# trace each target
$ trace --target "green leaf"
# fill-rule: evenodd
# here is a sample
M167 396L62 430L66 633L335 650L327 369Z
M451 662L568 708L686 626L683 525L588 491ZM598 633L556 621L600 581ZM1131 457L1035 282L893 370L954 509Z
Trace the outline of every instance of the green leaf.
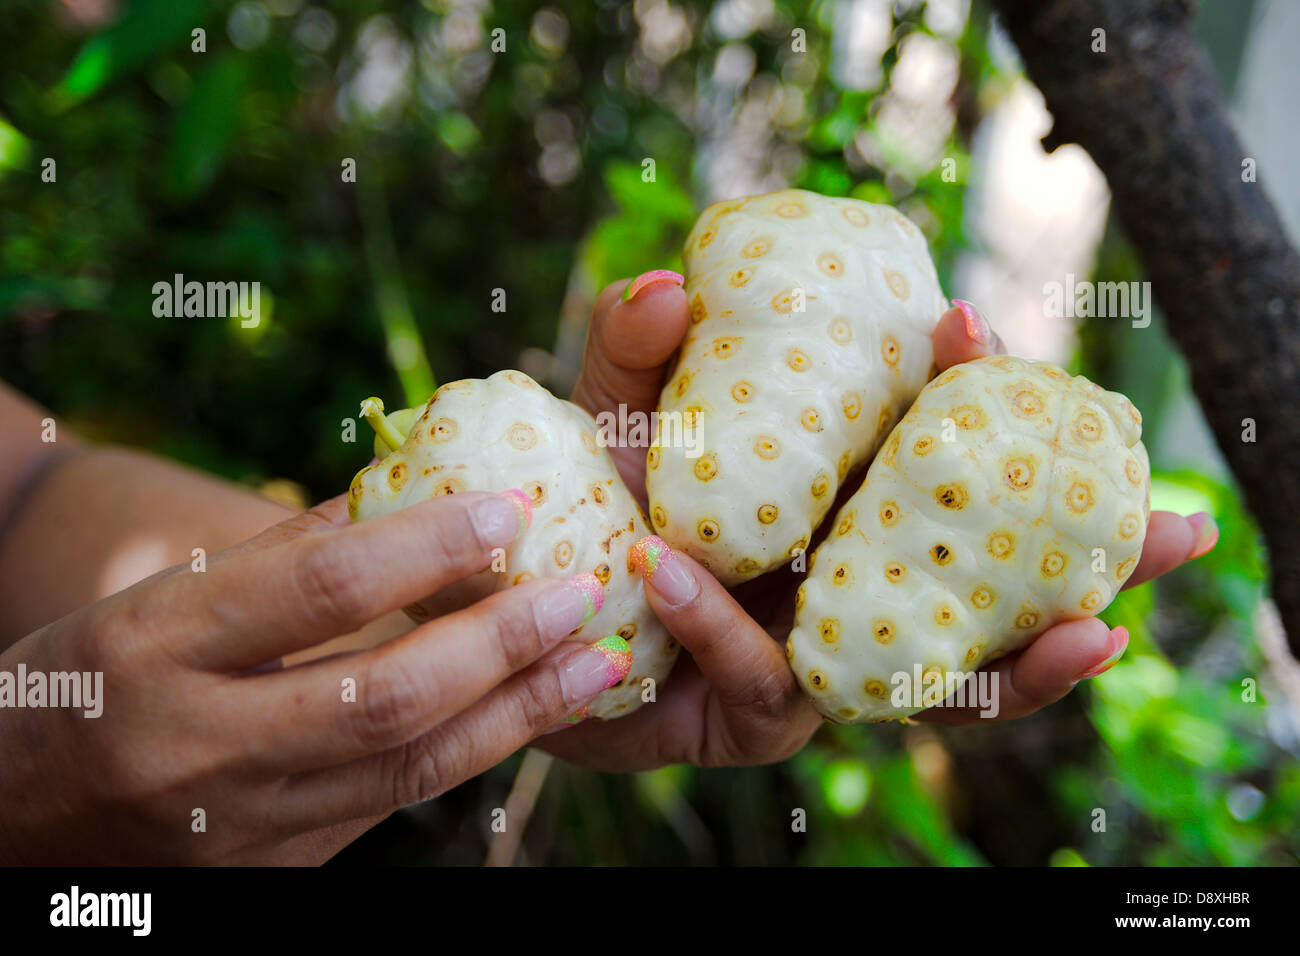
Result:
M164 190L174 198L185 200L198 196L210 186L220 170L225 154L239 127L240 117L239 108L240 100L247 83L245 59L229 55L220 58L199 75L192 93L178 112L164 165Z

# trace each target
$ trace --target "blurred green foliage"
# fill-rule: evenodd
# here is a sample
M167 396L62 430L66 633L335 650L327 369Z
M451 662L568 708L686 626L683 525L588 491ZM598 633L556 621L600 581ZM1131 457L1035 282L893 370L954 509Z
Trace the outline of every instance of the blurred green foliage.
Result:
M926 3L895 3L869 80L847 84L832 67L857 28L840 0L532 3L462 0L14 2L0 23L7 64L0 82L0 374L90 436L140 445L249 484L289 477L320 498L338 493L370 452L337 439L361 396L379 394L422 401L435 380L484 375L555 350L563 302L583 313L602 284L651 268L680 268L680 246L726 148L742 141L758 174L820 191L899 204L926 229L946 289L967 239L965 204L971 130L1015 73L991 54L989 10L977 1L963 29L937 35ZM1162 471L1158 460L1153 506L1212 510L1223 531L1214 553L1162 581L1126 592L1104 617L1131 630L1131 649L1110 673L1028 720L956 730L918 726L826 727L803 753L777 767L607 776L556 765L524 844L529 861L554 863L925 864L1294 864L1300 854L1300 781L1293 729L1242 689L1270 666L1256 623L1263 577L1257 532L1221 472ZM399 814L342 854L338 862L479 863L491 813L507 792L518 757L433 802ZM1186 372L1157 323L1140 343L1105 322L1084 326L1074 367L1132 395L1145 413L1148 439L1171 426L1165 412L1187 393ZM881 117L902 45L912 36L936 36L959 53L950 130L937 155L918 158ZM154 317L152 285L180 273L188 279L262 282L262 323ZM1099 279L1142 278L1123 239L1108 232L1097 262ZM764 110L765 137L746 142L745 110ZM57 182L40 179L46 157L57 162ZM807 53L792 52L793 29L803 29ZM206 52L192 49L194 28L206 30ZM496 289L508 297L504 314L490 308ZM504 30L505 51L491 52L494 29Z

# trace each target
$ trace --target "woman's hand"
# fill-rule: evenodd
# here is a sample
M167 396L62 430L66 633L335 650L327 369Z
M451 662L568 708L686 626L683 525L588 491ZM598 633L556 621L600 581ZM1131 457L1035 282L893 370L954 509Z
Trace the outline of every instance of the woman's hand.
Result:
M636 550L650 604L686 651L656 701L619 720L586 724L542 738L538 745L568 760L606 770L637 770L683 761L703 766L775 762L799 750L821 722L799 689L785 659L782 644L793 622L793 597L801 577L788 569L776 570L729 592L696 562L652 537ZM688 326L688 302L674 274L653 273L632 282L633 296L621 302L622 282L606 288L597 299L581 376L572 399L595 414L625 405L628 413L654 411L673 355ZM1115 662L1128 644L1126 631L1089 618L1050 628L1026 649L1003 658L986 668L999 680L999 720L1023 716L1063 697L1078 681L1099 674ZM1142 583L1210 550L1218 536L1211 516L1153 512L1141 560L1126 586ZM959 300L942 318L932 338L938 370L1006 350L975 308ZM612 448L617 466L632 492L644 503L644 448ZM981 720L977 710L939 707L918 715L919 720L958 724ZM861 476L849 476L830 515L857 489Z
M434 796L493 765L621 679L600 649L562 641L594 612L588 582L536 581L507 590L369 650L283 667L281 658L325 642L487 567L494 547L505 547L526 527L528 510L517 493L446 496L385 517L350 526L340 497L210 558L205 571L173 567L30 634L0 655L0 672L34 674L102 674L102 698L79 707L5 707L0 713L0 861L7 863L303 863L323 861L395 808Z

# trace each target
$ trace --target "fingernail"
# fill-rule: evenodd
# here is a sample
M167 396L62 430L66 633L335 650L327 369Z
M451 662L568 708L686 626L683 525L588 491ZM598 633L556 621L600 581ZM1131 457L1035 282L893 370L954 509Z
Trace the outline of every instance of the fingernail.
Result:
M1193 560L1202 556L1214 548L1219 538L1219 529L1212 516L1204 511L1188 516L1187 521L1191 524L1196 535L1195 543L1186 560Z
M525 493L517 489L512 489L474 504L470 510L471 519L480 538L491 547L509 545L530 526L532 515L531 501Z
M584 704L603 691L620 682L631 670L633 655L626 640L617 634L613 634L570 655L559 673L565 704L573 706Z
M537 609L539 630L548 640L557 641L573 633L598 613L603 603L603 586L595 574L585 573L571 578L561 587L552 589L541 596Z
M1129 643L1129 633L1125 627L1120 626L1113 629L1108 636L1107 651L1108 655L1105 659L1083 674L1077 680L1083 680L1093 678L1111 669L1124 653Z
M967 301L953 298L952 302L962 313L965 321L966 331L969 339L977 344L986 345L990 344L992 340L992 329L974 306Z
M691 571L671 548L658 535L648 535L639 540L629 551L630 560L656 592L671 605L680 606L692 600L699 592L699 583Z
M621 301L626 302L632 300L644 289L654 284L662 282L670 282L679 286L684 284L684 276L669 270L655 270L644 273L630 281L624 290Z

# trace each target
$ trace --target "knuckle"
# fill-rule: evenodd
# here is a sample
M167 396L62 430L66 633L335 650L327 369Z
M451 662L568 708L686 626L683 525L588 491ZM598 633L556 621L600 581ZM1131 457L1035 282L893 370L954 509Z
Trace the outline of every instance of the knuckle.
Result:
M532 594L514 594L510 590L498 596L490 604L486 625L489 629L491 643L499 658L512 674L535 660L544 651L543 630L540 624L540 604L546 591L539 590Z
M380 662L367 668L358 684L360 708L352 722L352 729L359 744L371 751L395 745L407 740L420 714L426 710L428 695L403 668Z
M327 542L305 541L294 549L290 572L291 588L313 617L333 623L346 624L359 620L363 615L365 604L365 589L363 579L337 559Z
M398 806L406 806L433 798L456 784L465 773L467 742L458 730L450 730L423 737L404 746L398 772L394 776L394 803Z
M544 675L537 675L525 680L519 681L511 696L510 707L516 715L514 726L528 728L530 736L554 725L566 716L558 678L552 671Z

